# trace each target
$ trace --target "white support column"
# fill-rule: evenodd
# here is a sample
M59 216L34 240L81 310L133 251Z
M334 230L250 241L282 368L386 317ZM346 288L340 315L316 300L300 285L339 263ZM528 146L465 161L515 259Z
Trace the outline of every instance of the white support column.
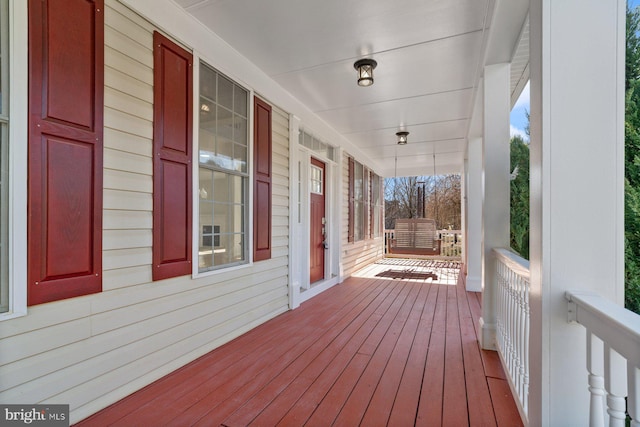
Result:
M469 139L468 150L468 169L467 206L467 225L466 246L467 250L466 257L467 268L466 287L467 291L473 291L478 292L482 291L482 281L481 277L482 271L481 263L482 255L482 146L482 138Z
M480 321L480 345L486 349L495 349L496 317L495 297L496 293L496 279L495 262L492 255L492 248L509 247L510 243L510 132L509 124L510 106L510 64L502 63L484 67L484 98L483 107L484 115L483 126L482 169L484 180L482 207L482 276L483 298L482 317Z
M462 236L461 255L463 271L460 272L466 276L467 272L467 247L466 249L468 232L467 227L467 199L468 177L468 159L465 157L461 173L461 223L460 228Z
M531 275L530 392L529 425L588 425L589 395L585 372L585 333L579 326L567 323L567 307L562 295L569 289L593 291L618 303L622 303L624 290L623 263L624 212L623 189L625 34L625 0L531 0L530 16L531 124L531 156L530 267Z

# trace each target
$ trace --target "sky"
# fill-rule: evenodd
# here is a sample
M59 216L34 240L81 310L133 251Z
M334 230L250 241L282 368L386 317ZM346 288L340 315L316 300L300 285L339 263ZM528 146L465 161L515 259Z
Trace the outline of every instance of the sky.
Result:
M530 100L529 81L524 88L519 98L511 111L510 118L510 136L519 135L527 142L529 139L525 132L525 128L527 124L526 112L530 111ZM636 1L640 2L640 0Z

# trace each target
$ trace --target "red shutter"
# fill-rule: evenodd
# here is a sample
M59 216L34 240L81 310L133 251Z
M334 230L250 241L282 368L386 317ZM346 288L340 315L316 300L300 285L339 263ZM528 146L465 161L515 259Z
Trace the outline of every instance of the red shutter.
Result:
M42 0L29 2L29 127L28 150L28 304L32 305L99 292L102 288L102 256L103 88L104 5L102 0Z
M254 98L254 206L253 219L254 249L253 258L255 262L271 258L271 221L272 203L271 199L272 173L272 157L271 106L258 98Z
M355 193L354 183L355 177L354 175L355 171L355 166L353 158L350 157L348 160L348 242L354 242L354 229L355 207L354 201Z
M159 33L154 31L154 108L153 233L153 280L157 280L184 275L191 274L192 244L192 68L192 55Z

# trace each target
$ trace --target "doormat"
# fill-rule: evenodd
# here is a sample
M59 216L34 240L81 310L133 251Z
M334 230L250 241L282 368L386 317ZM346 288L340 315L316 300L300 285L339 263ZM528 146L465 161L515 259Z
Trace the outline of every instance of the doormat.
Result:
M395 279L414 280L423 280L432 279L437 282L438 276L432 272L419 272L414 269L410 269L396 270L390 269L377 274L376 273L376 277L382 277Z

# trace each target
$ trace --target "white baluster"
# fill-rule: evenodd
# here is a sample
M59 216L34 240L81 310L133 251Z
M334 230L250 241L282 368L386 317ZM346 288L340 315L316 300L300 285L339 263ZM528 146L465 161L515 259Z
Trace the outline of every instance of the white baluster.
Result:
M503 350L503 341L502 318L503 292L502 287L502 280L500 266L500 262L496 259L497 281L497 302L496 306L497 310L496 316L497 320L497 331L496 335L497 341L497 347L500 352L504 351Z
M633 363L627 360L628 393L627 400L627 411L632 420L630 425L633 427L640 427L640 369L632 364Z
M604 406L604 400L605 392L604 387L605 383L603 378L604 352L602 341L587 330L587 369L589 373L588 378L590 397L590 427L604 427L605 423Z
M522 324L522 283L521 278L515 274L513 275L514 283L514 295L516 299L514 303L515 317L515 323L514 327L515 333L514 339L515 343L514 350L514 354L515 358L514 362L514 382L515 388L520 396L520 392L522 381L521 359L522 353L522 332L521 328Z
M525 394L524 389L526 371L525 364L525 342L527 339L527 335L525 334L526 312L526 295L527 289L525 279L518 275L519 287L519 329L518 327L519 343L518 352L519 368L518 379L519 377L518 388L518 393L520 397L520 402L524 401Z
M513 272L509 268L507 272L509 279L508 283L509 287L509 317L507 321L508 328L509 334L509 373L511 374L511 378L515 378L515 345L516 347L514 330L515 328L515 303L516 299L515 294L513 287Z
M624 397L626 393L626 364L625 359L608 345L605 344L604 358L605 366L605 388L608 392L607 399L607 412L609 415L609 427L625 427L625 401Z
M529 381L529 346L530 322L529 289L530 285L527 281L526 285L525 306L525 310L524 349L523 353L525 374L524 375L524 388L523 395L521 399L522 405L523 403L524 412L528 414Z

